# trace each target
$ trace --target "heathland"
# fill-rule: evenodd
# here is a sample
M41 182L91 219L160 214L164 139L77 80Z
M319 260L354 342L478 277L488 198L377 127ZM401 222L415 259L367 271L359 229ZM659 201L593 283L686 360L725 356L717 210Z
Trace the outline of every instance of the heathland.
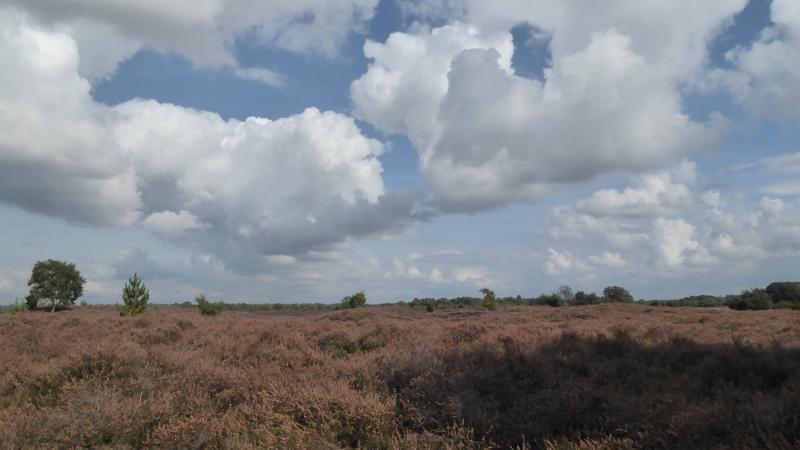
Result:
M164 307L126 318L113 307L88 306L57 312L29 311L0 315L0 448L270 448L283 449L662 448L796 448L800 446L800 310L735 311L728 308L667 308L636 304L607 304L564 308L513 306L494 311L478 308L425 309L394 306L303 312L260 312L228 311L216 316L203 316L194 308Z

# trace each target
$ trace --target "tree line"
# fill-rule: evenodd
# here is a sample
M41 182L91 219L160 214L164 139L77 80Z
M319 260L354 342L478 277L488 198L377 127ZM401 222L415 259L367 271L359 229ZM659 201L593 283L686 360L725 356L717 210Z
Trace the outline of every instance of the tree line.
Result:
M506 297L498 298L490 288L481 289L482 297L465 296L452 298L415 298L408 302L398 302L393 305L406 305L412 308L422 308L428 311L447 308L480 307L492 310L505 306L524 305L553 307L591 305L610 303L637 303L652 306L687 307L728 307L735 310L800 309L800 282L773 282L763 289L757 288L746 290L738 294L723 296L697 295L671 300L635 300L628 290L620 286L609 286L603 289L602 294L580 291L574 292L569 286L563 285L554 292L533 297ZM30 290L23 304L19 302L7 308L13 311L25 309L47 309L54 311L73 305L83 294L83 288L86 282L73 263L49 259L35 263L28 282ZM350 309L367 306L367 295L361 291L343 298L338 304L315 303L305 304L259 304L211 302L202 295L196 296L195 303L203 315L217 315L226 309L248 311ZM122 303L118 308L121 316L132 316L144 313L149 307L150 292L139 275L135 272L122 289ZM175 306L196 306L190 302L183 302ZM388 306L393 304L385 303L381 306Z
M591 292L587 293L583 291L574 292L569 286L563 285L554 292L547 294L542 294L536 297L521 297L523 296L497 298L495 294L491 289L485 288L481 289L482 297L472 297L466 296L451 298L415 298L407 304L413 308L423 308L429 311L437 309L472 307L484 307L489 310L493 310L503 306L520 306L524 305L557 307L564 306L596 305L606 303L634 303L634 298L625 288L618 286L607 286L601 295Z

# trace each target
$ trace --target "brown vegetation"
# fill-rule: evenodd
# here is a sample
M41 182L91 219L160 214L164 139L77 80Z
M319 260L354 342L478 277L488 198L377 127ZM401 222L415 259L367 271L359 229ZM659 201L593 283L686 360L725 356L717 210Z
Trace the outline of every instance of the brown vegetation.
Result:
M492 312L479 309L453 309L428 313L401 307L371 308L289 315L228 312L209 318L190 308L166 308L128 319L109 307L88 307L60 313L27 312L0 317L0 448L335 448L469 449L474 448L790 448L800 446L800 312L783 310L740 312L723 309L654 308L640 305L602 305L569 308L519 307Z

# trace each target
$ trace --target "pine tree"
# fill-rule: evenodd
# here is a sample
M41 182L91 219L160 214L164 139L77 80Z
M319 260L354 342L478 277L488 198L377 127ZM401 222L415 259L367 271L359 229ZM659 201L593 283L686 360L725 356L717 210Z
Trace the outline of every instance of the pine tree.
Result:
M133 276L123 288L122 293L123 305L119 313L124 316L131 316L140 314L144 312L147 306L149 299L149 292L136 272Z

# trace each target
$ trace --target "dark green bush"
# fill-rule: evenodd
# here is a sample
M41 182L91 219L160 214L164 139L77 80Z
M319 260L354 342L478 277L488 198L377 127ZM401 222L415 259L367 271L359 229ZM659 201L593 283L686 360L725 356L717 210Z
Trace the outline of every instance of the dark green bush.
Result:
M766 310L772 308L772 301L767 293L765 289L757 289L746 290L738 295L728 297L728 307L735 310Z
M643 301L643 303L649 306L688 307L718 307L727 306L727 301L725 297L714 296L702 294L704 295L696 295L670 300L651 300Z
M539 305L555 307L559 307L563 305L563 298L557 294L543 294L536 298L533 303Z
M783 301L775 303L774 304L772 308L775 309L781 309L800 310L800 303L793 302L789 301Z
M571 300L568 304L572 306L585 305L592 305L601 303L601 298L595 293L586 293L582 291L578 291Z
M766 292L774 303L784 302L788 302L800 304L800 282L773 282L766 287Z
M473 297L459 297L451 299L443 298L415 298L406 304L412 308L424 308L427 310L431 311L435 309L458 308L471 307L482 307L483 298Z
M603 291L603 302L608 303L632 303L634 300L633 296L625 289L619 286L608 286Z
M365 306L367 301L365 293L361 291L350 296L344 297L341 301L341 306L348 308L356 308Z

